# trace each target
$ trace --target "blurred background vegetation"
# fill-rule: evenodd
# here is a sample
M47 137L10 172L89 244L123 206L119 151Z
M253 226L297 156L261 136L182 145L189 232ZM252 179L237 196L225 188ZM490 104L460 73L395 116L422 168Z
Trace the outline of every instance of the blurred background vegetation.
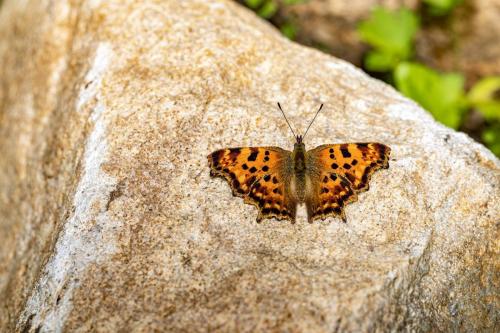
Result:
M328 0L238 0L243 4L274 25L287 37L300 43L320 49L337 57L342 58L362 68L367 73L392 85L403 94L414 100L431 113L436 120L449 127L465 132L500 156L500 2L495 0L395 0L391 1L357 0L346 1Z

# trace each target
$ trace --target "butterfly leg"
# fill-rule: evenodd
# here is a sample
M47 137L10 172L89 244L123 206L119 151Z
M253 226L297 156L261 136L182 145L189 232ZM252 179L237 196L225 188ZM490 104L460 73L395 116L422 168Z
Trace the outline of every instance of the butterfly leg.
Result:
M313 205L314 205L313 201L309 200L307 200L306 203L306 207L307 213L308 223L312 224L313 222L313 218L315 209Z
M297 204L293 202L291 202L288 206L289 215L291 223L294 224L295 224L296 220L296 212Z
M340 216L343 222L343 223L347 223L346 214L345 216L345 212L342 208L341 215L342 216Z

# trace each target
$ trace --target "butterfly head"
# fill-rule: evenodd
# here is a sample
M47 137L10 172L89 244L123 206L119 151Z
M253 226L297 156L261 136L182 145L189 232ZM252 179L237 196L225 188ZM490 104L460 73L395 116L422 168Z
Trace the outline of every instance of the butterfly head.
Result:
M305 144L303 142L303 136L301 135L297 135L296 137L296 141L294 145L294 151L305 151Z

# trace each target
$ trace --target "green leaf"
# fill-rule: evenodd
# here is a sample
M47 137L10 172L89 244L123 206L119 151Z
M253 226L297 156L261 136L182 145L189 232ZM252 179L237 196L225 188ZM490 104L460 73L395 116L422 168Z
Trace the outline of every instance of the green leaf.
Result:
M291 22L285 22L280 28L280 30L284 36L285 35L288 38L292 40L294 40L297 34L297 30L298 30L297 26L295 25Z
M397 64L398 60L393 54L376 51L369 51L365 59L364 60L366 69L375 72L384 72L389 71L394 68Z
M429 6L429 13L432 15L438 16L442 16L447 14L451 12L456 6L460 4L463 0L423 0L423 2Z
M422 107L431 112L435 119L448 126L457 129L461 122L466 106L464 95L464 77L459 74L441 74L425 66L414 63L401 63L396 68L394 73L396 86L403 94L419 103Z
M271 18L277 11L278 10L278 6L273 0L269 0L264 3L264 5L258 10L257 14L261 17L267 19Z
M472 87L467 96L468 103L482 113L486 120L491 120L500 119L500 76L493 76L484 78L478 82Z
M374 63L390 63L385 61L380 61L380 59L397 59L389 62L394 64L400 60L405 60L410 58L412 54L412 44L415 34L418 30L419 26L419 19L413 12L407 9L403 8L397 11L390 11L381 7L376 7L368 20L361 22L358 28L358 32L362 40L370 45L380 54L385 53L385 56L380 55L374 56L378 58Z
M306 2L307 1L309 0L285 0L283 1L285 5L292 5Z
M500 157L500 122L496 122L498 123L494 124L486 129L484 131L482 134L482 138L485 143L492 152L498 157Z
M249 8L253 9L257 9L260 5L261 7L262 3L266 0L245 0L245 3Z

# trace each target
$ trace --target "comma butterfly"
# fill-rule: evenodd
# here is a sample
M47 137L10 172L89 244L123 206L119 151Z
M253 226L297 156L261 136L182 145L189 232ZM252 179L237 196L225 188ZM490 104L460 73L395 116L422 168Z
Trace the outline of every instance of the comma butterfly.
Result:
M218 150L207 156L212 176L224 177L229 183L235 196L243 197L245 203L255 205L259 210L257 222L265 218L273 218L295 222L297 205L305 202L309 223L316 219L324 219L329 216L340 216L345 223L344 205L356 201L358 193L368 190L370 177L376 170L389 167L388 161L391 149L386 145L379 143L350 143L321 145L307 152L303 140L323 105L321 105L303 136L295 134L279 103L277 104L297 141L292 152L278 147L252 147L230 148Z

